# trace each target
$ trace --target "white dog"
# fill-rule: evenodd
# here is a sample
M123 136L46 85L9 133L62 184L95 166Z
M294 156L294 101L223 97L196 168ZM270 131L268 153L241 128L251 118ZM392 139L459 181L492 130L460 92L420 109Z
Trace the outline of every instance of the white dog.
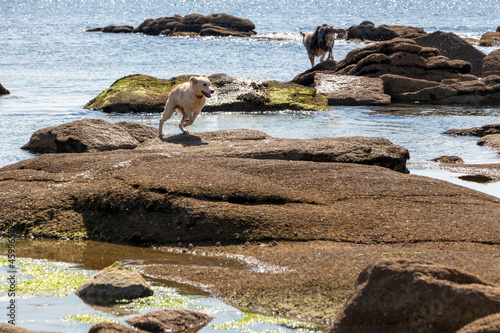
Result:
M215 90L210 81L205 75L202 75L197 77L191 77L189 81L179 85L172 90L166 103L164 109L159 125L159 137L162 138L163 134L163 125L172 115L175 111L179 112L183 116L179 126L180 130L184 133L189 133L184 127L192 124L201 111L205 104L206 98L210 98Z

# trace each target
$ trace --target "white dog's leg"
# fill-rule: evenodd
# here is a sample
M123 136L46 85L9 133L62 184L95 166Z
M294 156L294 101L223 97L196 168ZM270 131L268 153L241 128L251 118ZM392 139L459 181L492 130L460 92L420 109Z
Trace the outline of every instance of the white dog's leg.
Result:
M163 134L163 128L164 122L168 120L172 115L175 111L175 105L171 104L173 103L168 103L171 101L167 101L167 102L165 105L163 114L159 124L159 137L162 138Z
M188 126L190 125L194 122L194 118L192 113L191 113L189 109L185 108L184 107L182 114L183 116L181 122L179 123L179 127L182 132L188 134L190 132L183 127Z

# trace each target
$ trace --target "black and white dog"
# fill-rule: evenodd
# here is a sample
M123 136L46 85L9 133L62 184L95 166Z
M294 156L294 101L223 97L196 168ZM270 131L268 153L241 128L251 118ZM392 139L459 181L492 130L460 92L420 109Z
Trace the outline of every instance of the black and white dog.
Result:
M303 43L307 51L312 67L314 67L314 61L315 57L321 56L320 62L323 62L326 53L329 53L327 59L333 59L332 50L334 44L336 29L326 24L321 25L323 26L317 26L314 32L306 33L300 32L303 37Z

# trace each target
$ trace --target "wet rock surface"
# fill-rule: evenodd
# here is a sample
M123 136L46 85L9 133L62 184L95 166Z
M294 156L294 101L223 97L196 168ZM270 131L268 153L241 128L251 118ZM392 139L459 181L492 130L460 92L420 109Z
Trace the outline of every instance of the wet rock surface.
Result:
M210 99L208 99L202 112L223 111L266 111L289 110L316 110L327 109L327 100L325 96L317 93L315 87L306 87L293 83L255 79L219 74L208 76L212 83L217 89ZM171 90L180 84L189 80L190 75L185 75L165 80L143 75L133 75L118 80L111 86L85 105L85 108L119 113L140 112L149 112L158 113L162 112Z
M148 35L187 36L225 36L248 37L256 34L255 30L255 25L249 20L222 13L218 13L205 16L200 14L191 14L183 17L178 15L146 20L135 29L131 26L109 26L102 28L95 28L87 30L89 32L97 32L95 31L114 33L140 33Z
M500 313L496 313L479 319L473 322L468 324L460 329L455 333L495 333L500 332Z
M79 286L74 293L89 304L106 305L112 304L120 300L132 300L138 298L145 297L153 295L154 291L138 272L134 271L120 263L116 263L102 270Z
M200 312L181 309L172 309L168 310L159 310L146 313L126 320L127 323L136 328L152 332L170 332L174 333L179 332L192 333L196 332L211 321L214 317Z
M500 150L500 124L490 124L482 126L466 129L453 129L443 132L443 134L458 136L475 136L480 137L477 144L481 146L485 145L491 148Z
M384 83L382 79L347 75L337 75L321 73L316 73L314 77L315 85L317 92L327 97L329 105L371 105L375 106L386 105L390 105L391 101L391 96L384 93Z
M471 274L455 269L427 262L402 260L385 262L367 267L359 276L356 282L354 294L350 298L343 309L333 329L328 331L333 333L348 332L382 332L386 331L403 332L455 332L463 326L475 320L494 313L500 312L500 287L486 282Z
M56 333L58 332L39 331L34 331L17 327L14 325L7 324L3 323L0 323L0 331L4 333Z
M88 333L145 333L149 331L146 331L140 330L125 326L120 324L114 323L101 323L94 325L90 328Z
M37 153L74 153L104 151L120 149L132 149L137 147L141 143L156 136L158 132L151 127L131 122L120 122L115 124L111 124L105 120L93 119L84 119L69 123L40 130L34 133L27 144L21 148Z

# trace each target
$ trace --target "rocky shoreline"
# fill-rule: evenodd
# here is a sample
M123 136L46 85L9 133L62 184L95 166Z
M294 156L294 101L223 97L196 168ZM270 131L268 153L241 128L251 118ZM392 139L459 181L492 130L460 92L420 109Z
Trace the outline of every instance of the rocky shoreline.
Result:
M203 287L230 304L249 311L290 317L316 323L331 332L480 332L487 325L492 332L500 330L500 220L500 199L442 181L407 174L408 150L382 138L354 137L299 140L272 137L262 132L242 129L169 136L159 140L156 128L125 122L111 124L103 120L87 119L37 131L23 148L44 155L0 168L0 234L15 232L24 237L88 239L156 247L160 251L231 257L239 256L264 263L265 267L256 271L172 265L137 266L142 274ZM383 40L350 52L343 60L322 63L287 82L242 78L224 74L209 76L218 92L203 111L323 110L333 105L387 105L395 103L498 105L500 101L500 52L494 51L486 56L453 34L438 32L429 35L419 28L379 26L368 21L346 32L347 38ZM189 79L189 74L165 80L143 75L133 75L120 79L84 107L107 112L161 112L170 90ZM189 35L187 25L199 35L224 28L232 31L218 34L250 36L256 33L246 21L249 31L229 25L216 27L203 15L146 20L140 27L106 27L99 32L133 32L169 35ZM450 130L444 134L480 136L479 144L500 150L500 125L494 124L479 128ZM477 166L457 164L458 157L444 157L439 161L448 168L482 169L494 181L500 178L499 165ZM125 326L106 324L94 326L90 332L133 331Z
M10 230L27 237L87 239L157 246L159 251L187 251L218 256L243 255L269 265L259 271L157 265L137 268L144 274L202 286L229 303L250 311L295 318L333 327L332 332L364 331L349 324L350 298L363 283L355 281L366 267L387 260L398 266L401 259L411 260L403 270L422 270L441 287L486 292L489 301L474 314L452 325L442 316L421 317L443 331L453 332L462 326L495 312L500 303L500 273L497 254L500 247L500 202L497 198L442 181L406 174L408 151L381 138L320 138L304 140L273 138L259 131L233 130L169 136L160 141L155 128L129 123L110 124L102 120L86 119L38 131L25 148L50 153L0 169L0 204L3 208L0 229L5 236ZM443 270L441 264L452 270L457 267L481 278L475 282L458 282L453 278L438 277L432 272ZM413 333L406 317L391 323L381 323L380 331L395 326ZM425 301L415 313L429 310ZM458 292L451 294L457 299L468 299ZM364 316L379 320L376 311ZM494 126L483 129L488 133Z

